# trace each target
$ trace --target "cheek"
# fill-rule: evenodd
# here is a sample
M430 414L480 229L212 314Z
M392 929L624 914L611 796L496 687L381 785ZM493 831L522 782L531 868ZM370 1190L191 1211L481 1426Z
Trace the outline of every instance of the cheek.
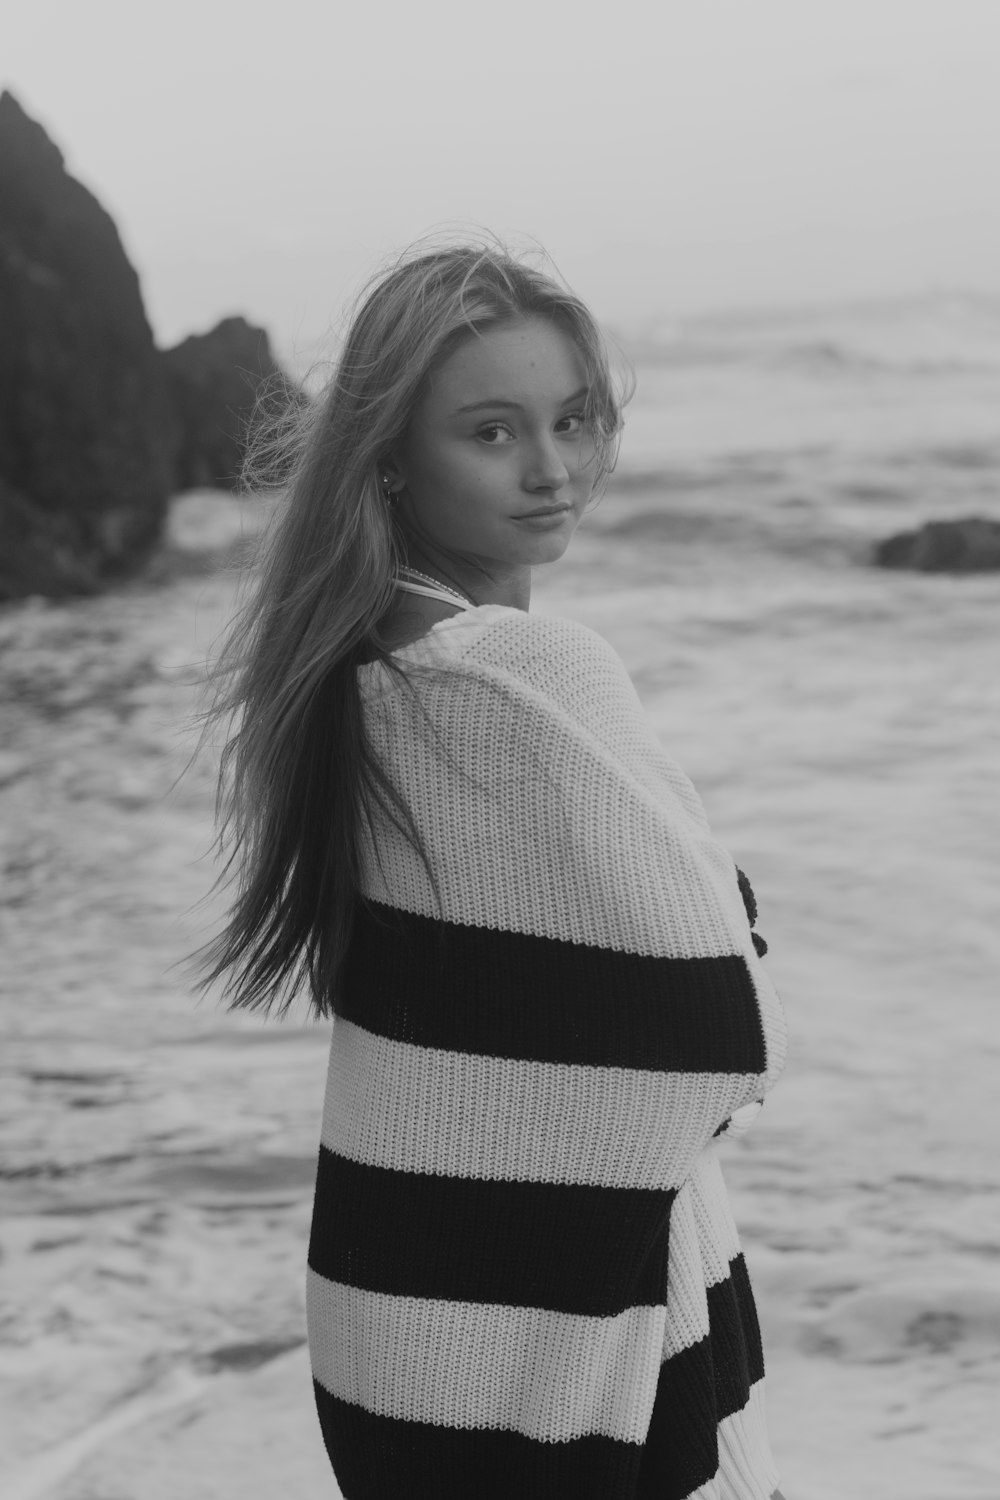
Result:
M426 529L458 546L474 544L495 519L500 507L499 491L505 488L498 482L497 469L477 453L439 457L414 469L410 486L414 511Z
M481 455L475 451L445 446L439 451L429 451L419 455L411 470L411 488L429 498L433 497L454 496L466 489L471 481L479 479L483 469Z
M512 480L505 465L497 461L497 455L472 449L449 457L449 461L438 468L437 496L452 511L470 519L477 513L484 517L508 496Z
M575 483L579 493L584 497L584 504L589 503L602 477L595 454L585 455L584 461L574 476Z
M577 448L575 463L576 471L582 479L589 480L592 486L597 480L597 452L594 442L588 437L584 437Z

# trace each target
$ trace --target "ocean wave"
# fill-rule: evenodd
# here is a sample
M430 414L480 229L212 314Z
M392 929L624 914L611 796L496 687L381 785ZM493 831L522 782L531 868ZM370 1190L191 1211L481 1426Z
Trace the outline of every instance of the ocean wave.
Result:
M648 367L686 370L731 368L823 379L875 378L926 379L1000 375L1000 299L972 294L932 294L921 297L873 300L837 305L783 308L708 314L652 324L622 341L637 363Z
M834 450L827 443L787 448L734 449L683 463L668 463L651 467L626 462L616 469L609 483L609 494L625 495L654 491L665 494L679 494L697 491L765 486L777 487L787 482L794 473L822 468L835 458Z
M791 344L773 351L765 363L779 369L788 369L808 375L825 376L890 376L908 378L945 377L988 373L1000 376L1000 356L995 360L948 358L926 358L890 359L834 342L808 341L800 344Z
M741 509L728 505L642 507L619 516L606 515L599 526L602 542L615 549L618 568L639 573L641 560L647 565L655 559L658 565L680 549L747 558L751 555L792 558L824 568L868 564L871 541L850 525L838 524L836 516L804 502L800 505ZM605 567L612 559L605 550Z
M932 492L938 507L947 515L955 502L967 505L972 498L991 515L1000 499L1000 443L959 441L951 443L914 444L851 454L829 443L797 447L730 450L663 464L623 464L612 474L605 503L645 496L667 499L695 495L713 495L774 508L815 508L847 501L873 507L922 505Z
M804 1327L801 1342L806 1352L857 1363L891 1363L920 1357L962 1353L967 1359L995 1360L1000 1334L1000 1286L939 1285L930 1280L906 1286L859 1291L842 1299L832 1310Z
M882 355L842 342L820 338L784 343L765 340L757 344L681 340L671 345L639 344L629 350L637 365L679 371L705 369L752 369L762 373L789 373L818 378L883 377L918 379L976 376L1000 376L1000 350L992 357L951 356L897 357Z
M897 455L899 461L913 465L931 465L942 468L963 471L994 471L1000 475L1000 444L978 443L957 443L924 448L914 448Z

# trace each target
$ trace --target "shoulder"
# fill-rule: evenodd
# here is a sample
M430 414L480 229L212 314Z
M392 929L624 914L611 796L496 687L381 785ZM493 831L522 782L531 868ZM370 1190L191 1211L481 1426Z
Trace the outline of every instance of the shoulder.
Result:
M426 668L435 682L449 681L456 692L462 680L493 684L511 693L547 702L576 719L590 720L600 704L613 702L630 713L639 711L639 702L623 662L605 638L577 621L488 604L444 620L398 654L399 664L416 669L416 681Z
M603 637L578 621L497 606L484 606L440 624L400 656L425 709L446 728L450 741L475 731L478 735L543 737L550 743L572 740L641 771L641 780L661 781L663 755L621 657Z
M554 704L574 718L588 722L603 703L638 712L639 702L625 666L610 644L592 629L568 618L505 610L471 641L463 659L468 668L497 673Z
M615 663L620 671L624 671L621 661L609 643L594 630L570 618L512 609L490 609L482 612L489 617L490 629L483 632L482 640L496 652L509 654L512 660L523 662L536 659L540 653L554 653L566 663L577 658L585 660L602 660Z
M465 669L487 675L506 696L506 710L516 722L527 715L547 734L585 746L591 758L597 756L620 789L626 781L645 798L680 809L702 833L707 826L704 809L692 782L660 743L624 663L609 642L590 628L570 619L508 611L475 639L462 661Z

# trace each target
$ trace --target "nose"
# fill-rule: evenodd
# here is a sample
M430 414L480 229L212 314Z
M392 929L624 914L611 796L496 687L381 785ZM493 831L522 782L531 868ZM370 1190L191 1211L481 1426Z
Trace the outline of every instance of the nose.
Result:
M542 438L532 448L530 461L526 475L526 487L532 491L559 491L569 480L569 472L557 445L548 438Z

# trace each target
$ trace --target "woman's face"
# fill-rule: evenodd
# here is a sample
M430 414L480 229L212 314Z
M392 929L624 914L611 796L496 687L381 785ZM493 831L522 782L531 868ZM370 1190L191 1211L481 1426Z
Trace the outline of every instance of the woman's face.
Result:
M399 517L411 535L448 553L470 557L491 574L553 561L564 553L592 492L597 472L595 449L584 423L587 383L584 363L572 339L544 318L534 317L467 337L434 372L389 469L391 486L399 495Z

